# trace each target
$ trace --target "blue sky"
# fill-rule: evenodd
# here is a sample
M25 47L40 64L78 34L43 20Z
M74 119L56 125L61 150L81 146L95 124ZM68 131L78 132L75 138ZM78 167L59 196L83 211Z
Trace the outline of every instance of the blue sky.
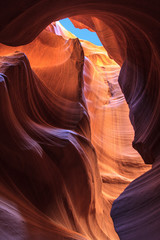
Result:
M69 31L75 35L80 39L87 40L91 42L96 45L101 46L102 46L102 44L99 39L96 33L94 32L92 32L86 29L81 29L75 28L71 21L67 18L60 20L60 23Z

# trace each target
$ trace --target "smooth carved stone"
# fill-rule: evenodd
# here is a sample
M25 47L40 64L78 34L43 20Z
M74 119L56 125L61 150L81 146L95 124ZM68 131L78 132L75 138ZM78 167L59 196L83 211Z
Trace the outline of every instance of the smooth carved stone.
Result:
M160 233L159 224L159 179L158 175L159 169L160 141L159 137L160 125L159 98L160 94L159 79L160 74L159 67L160 54L159 37L160 27L159 14L160 8L159 1L131 1L127 3L118 0L112 1L101 0L89 1L29 1L6 1L0 3L1 14L0 19L0 55L5 57L1 57L0 94L0 205L1 212L0 217L1 224L0 237L4 239L96 239L101 240L106 239L115 240L119 239L113 228L110 212L113 203L111 215L114 221L115 228L121 240L150 239L157 240ZM69 16L75 26L96 31L105 48L98 48L87 42L78 40L54 21ZM153 168L144 174L150 167L143 164L142 160L130 145L133 139L132 145L141 155L145 163L153 163ZM13 54L16 50L21 52ZM131 127L128 116L133 126ZM108 50L108 56L104 49ZM63 38L55 35L60 34ZM16 226L20 228L15 231ZM9 47L7 45L19 47Z
M119 235L120 239L129 240L127 239L133 240L137 239L148 240L152 239L155 240L159 239L159 227L160 217L159 213L160 203L159 198L160 200L160 185L159 181L160 173L159 171L160 163L158 159L156 160L158 161L153 164L153 168L135 180L131 183L129 185L125 190L115 201L113 205L111 214L114 221L115 228Z
M99 173L95 151L90 140L90 136L89 117L83 101L82 94L83 89L80 87L77 89L78 101L69 99L64 95L55 93L44 84L31 69L28 59L23 53L17 52L15 54L0 58L1 80L1 102L0 110L1 116L0 140L1 152L1 196L5 197L6 201L13 202L18 207L22 204L29 209L27 213L20 207L20 215L25 216L25 223L29 236L32 236L32 230L29 228L35 228L35 235L33 234L33 238L38 235L43 239L62 239L66 238L73 239L106 239L105 225L94 220L101 218L103 210L103 198L101 191L101 181ZM82 77L80 80L83 64L83 58L82 49L79 44L75 51L79 51L80 55L76 55L72 54L74 61L81 55L81 65L75 64L75 68L78 73L74 79L81 87L83 82ZM5 236L11 237L13 232L8 225L8 231L3 233L2 238L5 239ZM3 220L8 219L7 215L11 213L9 207L5 215L3 212ZM36 218L44 218L41 224ZM29 221L31 216L34 220L34 224ZM72 44L78 44L78 40L74 40ZM48 228L51 228L51 233L48 233ZM39 214L35 218L31 215ZM46 228L41 229L45 223ZM102 206L99 210L97 206ZM68 76L68 85L70 80Z
M95 162L90 166L92 170L86 169L94 175L93 167L100 171L100 175L88 191L94 191L95 185L98 192L101 193L100 198L95 195L93 199L96 202L95 213L91 218L90 210L85 207L87 203L87 193L83 201L83 205L89 213L91 231L83 220L78 228L73 227L72 221L75 210L72 206L68 219L72 230L81 233L88 238L91 235L93 239L100 238L118 239L113 227L112 221L110 217L110 212L113 201L131 181L142 173L147 169L138 156L131 148L131 142L133 135L132 129L128 117L128 111L126 103L117 81L120 67L112 60L108 57L107 53L103 47L97 47L93 44L82 40L81 45L77 38L67 31L58 23L53 23L46 28L33 42L27 45L14 48L1 45L1 54L7 54L16 50L25 52L28 56L34 70L40 79L35 74L30 68L30 64L24 54L18 52L11 56L1 57L1 70L7 77L6 81L10 100L13 104L13 109L16 116L21 125L21 132L25 130L29 134L31 146L36 145L40 153L44 155L43 151L57 164L61 171L65 168L67 173L63 173L64 180L70 190L67 194L74 200L72 188L75 188L71 182L76 182L71 172L71 164L68 158L75 159L76 154L70 148L70 141L79 148L77 144L71 136L76 128L76 134L84 135L90 145L90 134L89 117L90 115L92 137L91 140L95 148L97 155L98 164ZM44 214L59 222L66 227L65 222L60 218L59 209L55 204L56 214L51 210L55 200L46 198L47 209L44 208L43 196L40 203L36 201L34 191L25 189L20 185L18 181L13 178L12 180L23 194ZM81 143L86 156L91 161L96 157L92 146L93 154L87 156L89 150L86 144ZM76 215L78 219L84 211L81 207L81 211L76 210ZM45 184L49 195L55 193ZM77 160L79 174L83 177L84 173L80 172L79 160ZM123 121L117 119L117 115L121 120L121 115L118 111L123 112ZM103 228L105 234L99 233L99 227ZM65 203L64 214L68 209L68 203ZM123 123L126 130L122 135ZM62 35L65 40L61 37L54 34L57 33ZM78 202L82 198L77 195ZM11 171L16 171L13 165ZM120 166L119 159L123 159ZM70 181L68 182L68 174L70 175ZM115 141L118 135L120 140ZM79 158L84 158L81 153ZM86 104L88 108L88 114L86 110ZM104 204L100 204L103 198ZM38 197L38 186L36 194ZM64 191L61 195L65 197ZM42 185L45 183L45 176ZM116 117L111 119L112 115ZM115 151L116 147L120 149ZM69 167L70 173L67 172ZM95 224L95 216L97 220ZM87 184L87 177L85 181Z

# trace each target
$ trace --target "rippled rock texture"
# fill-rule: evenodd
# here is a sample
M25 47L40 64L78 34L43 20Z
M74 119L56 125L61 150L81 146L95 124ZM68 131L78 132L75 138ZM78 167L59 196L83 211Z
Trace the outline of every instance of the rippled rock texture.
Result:
M0 128L0 239L4 240L39 239L60 240L64 239L111 240L130 240L159 240L159 190L160 186L159 179L160 132L159 91L159 51L159 32L160 28L159 17L160 6L158 1L141 1L131 1L127 4L121 1L58 1L17 1L1 1L0 30ZM69 16L75 26L96 31L104 47L98 47L86 41L79 40L72 34L65 30L56 20ZM145 163L153 164L152 170Z

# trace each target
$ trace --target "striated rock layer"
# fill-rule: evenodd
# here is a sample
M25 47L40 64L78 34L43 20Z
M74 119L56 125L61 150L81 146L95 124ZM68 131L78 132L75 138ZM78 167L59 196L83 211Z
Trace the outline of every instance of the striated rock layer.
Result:
M1 166L1 197L2 205L1 209L2 213L2 231L1 235L2 239L9 238L17 234L17 227L25 238L24 227L28 233L28 239L63 239L67 237L71 239L90 239L99 237L105 239L105 235L96 221L96 216L102 215L101 208L98 209L96 205L103 205L103 201L101 191L101 183L96 159L95 152L90 142L90 137L89 120L82 97L81 83L77 77L77 101L69 100L63 96L57 95L45 86L39 79L31 69L27 58L21 53L17 53L11 56L1 57ZM20 208L20 218L24 219L21 227L18 222L16 228L11 226L7 222L12 222L16 213L12 213L12 206L15 212ZM78 67L79 78L80 77L82 63ZM76 68L79 62L74 60ZM9 207L4 208L5 201ZM9 230L6 230L6 223ZM78 233L83 234L83 238Z
M159 225L159 168L160 144L159 133L160 129L159 120L160 116L159 107L159 78L160 74L159 67L160 60L159 35L160 26L159 17L160 6L158 1L131 1L127 3L118 0L112 1L60 1L15 1L0 2L1 13L0 18L1 27L0 32L0 68L1 72L0 89L0 122L0 172L0 210L0 239L117 239L131 240L150 239L157 240L160 234ZM96 31L108 54L102 48L98 48L87 42L75 39L61 27L53 24L47 27L48 24L66 16L70 17L75 26ZM134 135L133 147L139 152L145 163L153 164L153 168L144 174L150 167L145 166L139 156L130 146ZM115 232L109 215L113 203L111 213L118 236ZM117 82L118 73L121 91ZM66 40L54 34L61 34ZM129 121L128 115L133 126L134 133ZM5 45L20 46L13 48ZM116 61L108 59L108 55ZM120 68L116 63L122 67L119 75ZM13 53L16 49L20 52ZM48 28L41 32L46 27Z

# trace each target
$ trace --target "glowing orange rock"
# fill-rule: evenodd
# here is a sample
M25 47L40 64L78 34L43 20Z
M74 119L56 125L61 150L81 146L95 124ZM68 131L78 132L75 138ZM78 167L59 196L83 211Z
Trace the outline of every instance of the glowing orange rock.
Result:
M134 129L134 137L133 146L141 155L146 163L153 163L153 168L130 184L114 203L112 209L112 215L116 230L122 240L149 239L157 240L159 236L159 158L160 154L159 139L159 121L160 117L159 106L160 97L159 78L160 74L159 67L159 38L158 34L160 26L159 19L159 3L155 1L150 2L134 0L128 3L121 3L117 0L111 1L96 0L92 3L88 1L65 2L61 1L24 1L20 3L16 1L4 1L0 7L1 11L0 21L1 25L0 34L0 41L5 44L16 46L32 42L28 45L18 47L17 50L25 52L29 59L33 72L26 57L21 53L1 58L0 107L1 122L0 126L1 174L0 188L1 196L1 239L8 239L12 237L16 239L22 236L29 239L107 239L118 239L109 216L111 206L113 201L131 180L148 170L131 146L133 131L129 122L128 113ZM119 67L108 58L102 49L95 50L90 44L76 40L65 40L53 34L58 30L50 27L39 34L51 22L67 16L71 17L74 24L96 31L109 55L121 66L119 82L128 104L128 108L117 83ZM4 55L12 52L16 49L0 45L0 54ZM59 33L70 36L64 30L59 27ZM84 94L82 77L84 61ZM91 139L90 132L89 114L91 121ZM97 151L97 159L92 143ZM81 44L84 50L85 60Z

